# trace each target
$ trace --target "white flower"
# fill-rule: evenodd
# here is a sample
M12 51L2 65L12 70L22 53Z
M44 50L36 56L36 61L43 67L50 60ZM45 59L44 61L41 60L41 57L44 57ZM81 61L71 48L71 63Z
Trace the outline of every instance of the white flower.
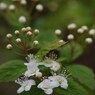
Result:
M18 21L21 23L26 23L26 21L27 21L25 16L20 16Z
M60 85L59 86L65 89L69 88L68 87L68 84L67 79L62 76L58 75L54 76L50 76L49 79L54 82L56 82Z
M73 24L70 24L66 27L69 29L75 29L77 27L75 23L71 23Z
M51 70L55 71L55 72L59 70L61 66L58 62L48 59L47 58L45 63L44 61L41 65L43 65L47 67L50 67ZM48 61L48 62L47 63L47 61Z
M7 6L7 4L3 2L1 3L0 4L0 9L2 10L6 10Z
M73 40L74 39L74 35L72 34L70 34L67 36L68 40Z
M23 80L21 79L15 80L16 83L22 86L17 90L17 93L20 93L24 91L29 91L31 88L31 86L36 85L35 81L31 79L29 81L27 78Z
M34 56L30 54L29 56L28 54L28 63L25 63L25 64L27 67L27 71L25 72L25 76L29 77L34 75L38 72L39 72L38 64L36 59L32 57Z
M93 35L91 36L95 35L95 30L93 29L92 28L89 32L89 35Z
M86 38L85 41L87 44L91 44L93 41L93 39L91 38Z
M36 10L41 11L43 11L44 8L42 4L38 4L37 6L36 4Z
M53 93L53 88L54 88L59 86L57 82L53 81L55 82L48 80L50 79L44 79L40 84L39 83L37 87L42 89L42 91L43 89L45 93L48 94L48 95Z

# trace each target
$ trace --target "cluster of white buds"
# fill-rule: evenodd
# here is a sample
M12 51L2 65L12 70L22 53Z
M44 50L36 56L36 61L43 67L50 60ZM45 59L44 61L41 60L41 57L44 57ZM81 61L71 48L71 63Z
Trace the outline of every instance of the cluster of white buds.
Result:
M84 26L83 26L77 30L77 33L82 34L89 29L88 28L85 24Z
M14 33L16 37L13 37L13 35L9 33L6 35L7 39L10 41L11 44L15 45L15 46L17 46L18 48L21 48L21 49L26 51L29 52L29 50L31 50L32 49L32 47L34 48L37 47L39 45L39 41L34 38L39 34L39 30L37 29L32 30L32 28L29 26L28 27L24 27L21 30L15 30ZM7 49L11 49L13 46L12 45L10 46L10 44L6 46ZM31 43L32 45L28 44ZM31 40L31 39L33 39ZM32 45L34 45L32 46ZM32 43L33 43L33 44ZM12 47L11 46L12 46ZM26 50L25 49L26 49Z
M35 8L36 10L40 12L43 11L44 8L42 4L37 4Z
M18 20L20 24L21 23L26 23L27 21L26 17L24 16L20 16Z
M20 4L22 5L26 5L27 3L27 1L25 0L20 0Z

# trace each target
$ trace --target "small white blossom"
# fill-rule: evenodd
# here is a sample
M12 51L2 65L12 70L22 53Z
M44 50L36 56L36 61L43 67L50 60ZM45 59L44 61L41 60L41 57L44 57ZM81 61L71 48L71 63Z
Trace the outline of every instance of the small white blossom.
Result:
M28 80L27 78L23 80L21 79L15 80L16 83L22 86L17 90L17 92L18 94L24 91L29 91L33 85L36 85L35 81L31 79Z
M73 24L70 24L66 27L69 29L75 29L77 27L75 23L71 23Z
M41 11L43 11L44 8L42 4L38 4L37 6L36 4L36 10Z
M48 80L50 79L44 79L40 84L39 83L37 87L42 89L42 91L43 89L45 93L48 94L48 95L53 93L53 88L54 88L59 86L57 82L53 81L55 82Z
M60 85L59 86L65 89L69 88L68 87L68 84L67 79L62 76L58 75L54 76L50 76L49 79L54 82L56 82Z
M63 32L59 29L55 30L55 32L56 35L61 35L62 33Z
M67 37L68 40L73 40L74 39L74 35L73 34L69 34Z
M37 71L38 73L39 71L37 60L33 57L34 56L30 54L29 56L28 54L28 63L25 63L26 67L27 65L27 70L24 75L28 77L35 75L36 75Z
M13 4L9 6L9 10L12 11L16 10L15 9L15 4L14 6Z
M93 35L91 36L95 35L95 30L93 29L92 28L89 32L89 35Z
M89 44L93 43L93 42L92 38L86 38L85 41L88 45Z
M84 33L84 29L80 28L77 30L77 33L81 34Z
M0 9L2 10L6 10L7 8L7 4L3 2L1 2L0 5Z
M21 23L26 23L26 21L27 21L25 16L20 16L18 21Z
M81 27L83 28L82 29L85 31L89 30L87 29L89 28L85 25Z

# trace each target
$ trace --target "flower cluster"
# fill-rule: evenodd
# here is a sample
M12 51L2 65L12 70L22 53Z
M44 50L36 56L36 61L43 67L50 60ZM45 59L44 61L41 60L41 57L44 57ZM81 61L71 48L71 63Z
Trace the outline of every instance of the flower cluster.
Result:
M68 87L68 84L65 73L61 74L57 74L56 72L60 69L61 69L61 67L60 63L57 62L49 59L45 59L48 60L48 64L47 61L39 62L39 60L35 58L34 57L34 56L30 54L30 56L29 54L27 58L26 58L28 62L27 63L23 63L26 65L27 69L27 71L25 71L24 76L23 78L20 78L15 81L17 83L21 85L21 87L16 91L19 93L23 92L24 91L29 91L33 85L37 85L37 87L38 88L42 89L45 93L49 95L53 93L53 89L57 87L61 87L65 89L69 88ZM45 66L47 69L47 67L50 68L50 72L54 72L50 74L52 75L50 75L45 76L43 73L43 72L40 71L39 66ZM41 81L37 84L36 81L37 80L39 79Z
M28 2L27 0L13 0L12 4L8 4L4 2L0 2L0 9L2 12L10 14L11 12L13 12L13 14L19 14L18 21L19 23L21 23L21 24L25 24L26 22L28 22L29 17L27 17L27 15L24 14L23 11L22 14L21 13L19 14L19 12L17 13L17 11L20 10L18 8L20 6L21 10L22 10L22 6L24 7L25 6L29 3L30 3L30 6L29 7L31 9L27 10L28 11L30 10L30 12L29 13L32 13L33 10L35 10L35 14L34 15L37 14L38 12L42 12L44 10L44 6L42 4L38 2L38 0L29 0ZM32 5L32 2L34 5ZM33 8L31 6L34 6ZM29 14L29 15L31 15ZM35 5L35 6L34 5Z
M79 38L78 36L81 36L83 33L84 37L85 37L86 34L85 43L90 44L93 43L93 40L95 35L95 29L88 29L88 27L85 25L80 28L78 28L76 31L78 35L77 35L77 38ZM77 28L77 25L73 23L72 24L70 24L67 27L70 33L67 37L68 40L74 40L75 38L74 34L70 32ZM80 38L81 38L81 37Z

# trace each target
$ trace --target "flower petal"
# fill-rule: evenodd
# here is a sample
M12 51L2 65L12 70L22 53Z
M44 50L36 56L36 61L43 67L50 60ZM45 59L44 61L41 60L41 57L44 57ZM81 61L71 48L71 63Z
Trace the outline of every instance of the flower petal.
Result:
M20 87L17 91L18 94L24 91L24 87L22 87L24 86Z
M53 89L48 89L44 90L45 93L49 95L53 93Z

